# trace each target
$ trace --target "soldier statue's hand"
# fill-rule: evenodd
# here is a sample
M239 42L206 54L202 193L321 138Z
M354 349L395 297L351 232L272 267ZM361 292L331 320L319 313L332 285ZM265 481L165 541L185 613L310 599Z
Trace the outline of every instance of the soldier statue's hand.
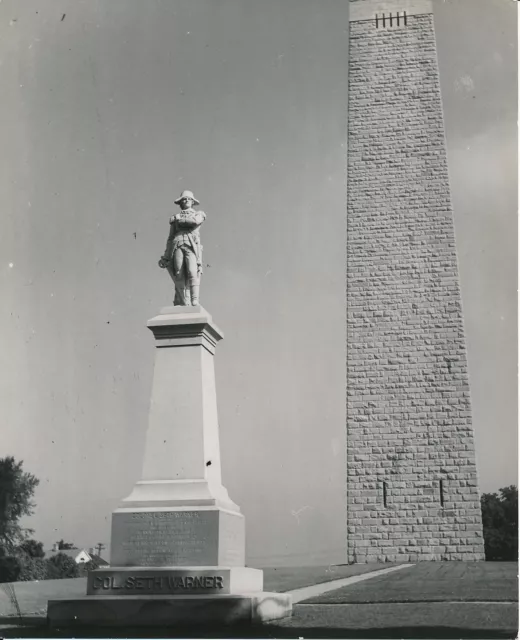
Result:
M165 268L168 266L169 260L167 260L163 255L158 262L158 266L161 268Z

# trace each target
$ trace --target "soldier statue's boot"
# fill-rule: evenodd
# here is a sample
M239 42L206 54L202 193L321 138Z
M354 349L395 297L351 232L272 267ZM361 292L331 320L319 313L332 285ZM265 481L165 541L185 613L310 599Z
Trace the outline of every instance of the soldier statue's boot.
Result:
M186 291L185 280L183 276L179 276L175 278L175 293L174 304L175 306L180 305L185 306L190 303L186 301Z
M196 284L190 286L191 298L191 306L195 306L199 304L199 286L200 285Z

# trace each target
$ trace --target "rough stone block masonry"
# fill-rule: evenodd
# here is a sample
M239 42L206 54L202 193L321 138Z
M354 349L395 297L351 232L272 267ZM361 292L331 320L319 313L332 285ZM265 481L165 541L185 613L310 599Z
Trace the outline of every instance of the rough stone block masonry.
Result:
M432 8L428 0L350 0L347 244L347 464L348 561L355 562L441 560L479 560L484 558L483 539L463 321Z

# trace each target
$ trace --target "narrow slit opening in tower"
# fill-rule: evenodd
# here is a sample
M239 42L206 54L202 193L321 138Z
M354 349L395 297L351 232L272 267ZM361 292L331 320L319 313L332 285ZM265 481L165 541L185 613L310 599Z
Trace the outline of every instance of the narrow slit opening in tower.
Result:
M439 483L439 495L441 507L445 506L444 505L444 491L443 480L440 480Z
M385 482L383 482L383 502L385 509L387 506L387 483Z

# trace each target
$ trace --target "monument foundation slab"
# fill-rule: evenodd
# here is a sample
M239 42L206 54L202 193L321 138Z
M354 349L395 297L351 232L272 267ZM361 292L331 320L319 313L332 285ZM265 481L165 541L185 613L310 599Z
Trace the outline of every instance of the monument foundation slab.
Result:
M259 623L290 616L292 609L291 598L288 594L263 592L243 595L169 596L89 596L80 599L48 601L48 619L51 627L119 626L119 627L184 625Z

